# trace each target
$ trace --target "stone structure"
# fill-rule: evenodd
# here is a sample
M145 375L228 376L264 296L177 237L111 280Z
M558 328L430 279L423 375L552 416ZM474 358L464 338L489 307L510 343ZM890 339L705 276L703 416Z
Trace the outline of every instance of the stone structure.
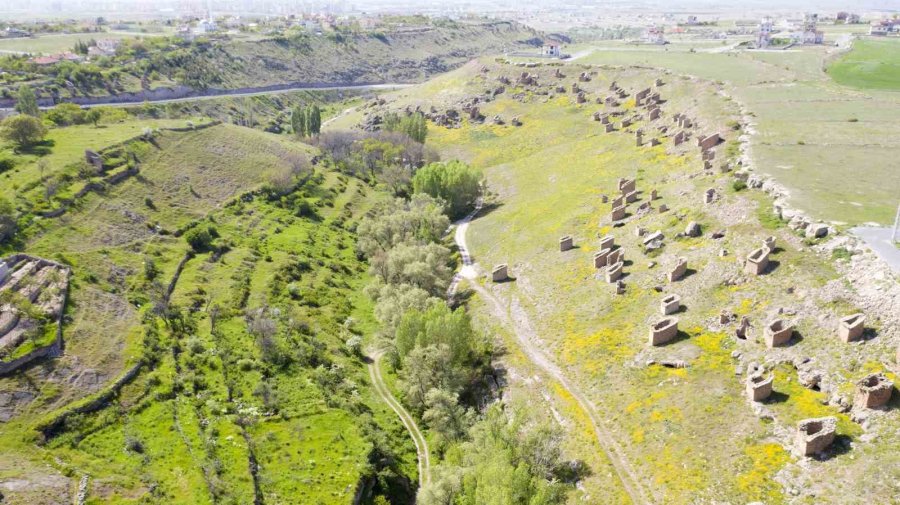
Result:
M750 401L759 402L763 401L769 397L773 391L774 374L770 374L767 378L760 373L756 373L749 376L746 383L746 390Z
M893 386L893 382L881 373L874 373L869 375L857 382L857 391L854 402L854 407L863 408L876 408L881 407L887 404L892 396Z
M600 239L600 249L612 249L614 246L614 237L610 235L606 235Z
M701 152L704 152L719 144L721 140L721 138L717 132L712 134L698 139L698 146L701 150Z
M499 264L494 267L492 271L492 282L500 282L504 281L508 279L508 264Z
M661 113L661 108L657 107L649 110L649 120L653 121L659 118Z
M673 140L674 145L677 146L684 142L685 140L685 136L683 131L680 131L674 135Z
M743 316L738 326L735 331L735 336L739 339L743 340L747 339L750 326L750 322L748 316Z
M605 132L608 133L615 131L615 127L614 127L613 123L610 122L605 124Z
M607 258L607 265L611 265L615 264L619 262L624 262L624 253L623 249L619 248L619 249L612 250L609 254Z
M599 251L594 253L593 258L593 263L595 268L601 268L607 266L608 262L608 258L610 254L611 250L609 249L602 249Z
M659 213L663 213L669 210L667 204L661 204L658 209L659 211Z
M612 208L611 217L611 221L618 221L625 218L626 212L626 207L623 205Z
M798 424L795 442L798 453L803 456L811 456L821 452L828 448L834 440L837 426L837 419L834 417L825 417L802 420Z
M681 305L681 300L679 295L672 294L665 297L661 300L660 306L660 310L663 316L667 315L672 314L676 312L680 309Z
M776 239L774 236L770 236L765 239L764 240L764 246L768 248L770 250L774 250L774 249L776 245Z
M103 172L103 159L101 155L94 151L89 149L84 150L85 158L85 162L95 168L99 172Z
M626 204L628 203L632 203L638 200L638 192L636 190L628 192L625 196L625 200Z
M659 198L658 193L656 189L652 189L650 193L650 200L653 201Z
M694 221L690 221L686 227L684 234L689 237L699 237L701 234L701 229L699 224Z
M673 317L663 318L651 326L649 334L649 342L651 346L656 346L664 344L671 341L677 336L678 330L678 319Z
M641 147L643 144L643 131L642 129L638 129L635 131L635 135L636 147Z
M679 258L675 266L668 274L668 278L669 282L674 282L679 280L683 277L686 272L687 268L687 262L686 258L681 257L683 258Z
M612 283L618 280L621 276L623 272L624 263L620 261L613 264L610 264L607 268L606 275L605 273L607 283Z
M710 204L714 202L716 198L716 192L714 188L708 188L704 193L704 204Z
M765 343L768 348L778 347L785 345L791 338L793 334L794 326L781 319L776 319L765 326L764 337Z
M862 336L864 329L865 315L861 313L851 315L841 318L839 322L838 334L840 339L845 343L857 340Z
M571 235L567 235L559 238L559 251L564 252L574 248L574 240Z
M636 181L633 179L619 179L618 183L618 187L621 193L624 195L636 190Z
M624 195L621 195L617 197L611 202L611 208L622 206L625 204Z
M760 275L765 272L765 271L768 266L770 250L769 248L764 246L751 252L748 256L744 264L744 273L751 275Z

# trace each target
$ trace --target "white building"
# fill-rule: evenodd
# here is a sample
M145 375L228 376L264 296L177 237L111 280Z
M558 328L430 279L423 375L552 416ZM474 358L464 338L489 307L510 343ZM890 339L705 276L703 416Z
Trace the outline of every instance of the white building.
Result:
M543 43L542 49L542 54L547 57L552 57L559 58L561 55L561 42L554 40L548 40Z
M651 44L663 45L666 44L664 33L664 27L660 25L655 25L647 28L644 34L644 41Z
M767 17L760 22L758 28L756 46L757 49L765 49L771 44L771 37L773 30L773 23L771 18Z

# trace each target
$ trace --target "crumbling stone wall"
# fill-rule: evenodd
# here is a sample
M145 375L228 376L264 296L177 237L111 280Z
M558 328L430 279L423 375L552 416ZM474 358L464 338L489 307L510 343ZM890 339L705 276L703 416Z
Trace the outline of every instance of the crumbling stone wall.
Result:
M893 382L881 373L874 373L865 377L857 382L857 391L854 402L854 407L863 408L876 408L881 407L887 404L892 396L893 388Z
M649 342L651 346L655 346L662 345L672 340L677 336L678 328L678 319L673 317L661 319L650 327L649 338Z
M821 452L828 448L833 442L836 434L837 420L835 417L824 417L803 420L798 423L797 431L795 440L797 452L803 456L811 456Z

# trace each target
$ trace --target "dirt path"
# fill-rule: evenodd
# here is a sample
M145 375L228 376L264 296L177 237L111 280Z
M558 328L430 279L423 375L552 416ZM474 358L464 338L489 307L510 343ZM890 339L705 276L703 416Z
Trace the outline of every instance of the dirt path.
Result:
M556 380L573 397L589 419L595 434L605 454L611 463L623 487L630 497L633 503L642 505L652 503L643 490L640 480L624 455L622 450L612 435L603 426L594 406L587 400L578 388L570 383L563 372L537 344L537 334L527 314L517 298L513 297L507 307L487 289L477 282L469 283L489 305L491 312L511 330L525 355L546 374ZM463 268L454 278L449 291L450 295L454 294L459 281L463 278L474 279L478 276L478 270L468 249L465 236L469 224L483 205L480 198L474 211L456 224L454 239L460 251L463 262Z
M369 375L376 391L383 401L391 407L398 416L412 438L417 450L419 484L420 488L430 481L430 451L426 440L413 418L392 394L384 382L380 367L381 352L374 352L368 364Z

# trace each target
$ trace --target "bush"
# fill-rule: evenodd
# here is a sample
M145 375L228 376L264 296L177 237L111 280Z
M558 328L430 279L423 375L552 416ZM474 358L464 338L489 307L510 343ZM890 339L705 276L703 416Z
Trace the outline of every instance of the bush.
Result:
M184 235L185 239L194 251L199 252L210 250L215 239L219 236L216 228L212 225L207 225L205 226L199 225L187 231Z
M747 188L747 185L745 181L741 180L737 180L733 182L732 187L734 191L738 192L742 190Z
M11 158L2 158L0 161L0 173L2 173L12 169L15 167L15 160Z
M481 172L460 161L456 160L444 163L431 163L418 170L412 180L414 193L425 193L445 201L448 205L448 215L452 218L459 218L464 216L472 207L479 193L482 176Z

